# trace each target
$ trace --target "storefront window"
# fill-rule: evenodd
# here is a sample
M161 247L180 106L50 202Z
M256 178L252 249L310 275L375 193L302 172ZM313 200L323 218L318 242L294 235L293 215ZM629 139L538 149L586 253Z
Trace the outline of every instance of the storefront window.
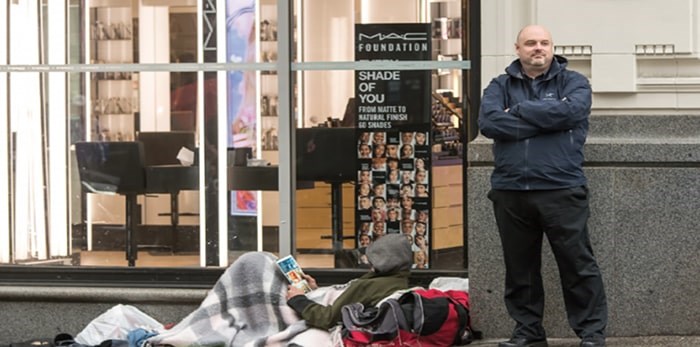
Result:
M0 152L7 208L0 215L9 227L0 232L0 264L93 267L224 267L244 252L261 250L296 254L302 266L316 268L361 268L363 246L385 233L404 233L415 243L416 269L460 269L464 267L463 176L463 145L465 137L465 72L470 68L464 44L466 7L459 1L395 0L298 0L282 4L274 0L242 1L73 0L65 4L50 1L10 3L0 14L8 22L7 31L0 31L0 84L7 87L0 97ZM291 13L288 20L279 18L281 5ZM284 178L284 167L297 176Z

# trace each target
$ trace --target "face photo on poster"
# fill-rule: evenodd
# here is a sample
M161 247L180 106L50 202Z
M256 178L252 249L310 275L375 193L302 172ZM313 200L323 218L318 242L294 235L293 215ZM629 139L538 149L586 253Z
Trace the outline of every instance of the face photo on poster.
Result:
M414 157L414 146L411 144L402 144L400 150L400 158L403 160L410 159Z
M388 171L387 178L387 184L393 184L397 185L400 184L400 171L397 169L391 169Z
M358 173L358 183L361 184L366 183L371 184L372 182L372 172L369 170L360 170Z
M371 234L373 239L375 241L385 235L386 231L386 226L384 221L373 221L372 224Z
M369 196L373 193L372 188L372 186L368 183L363 183L358 185L358 190L357 195L362 196Z
M401 144L404 145L413 145L414 143L414 137L415 133L412 131L404 131L402 132L401 133Z
M386 159L387 169L387 171L398 171L400 168L400 162L398 158L396 157L390 157Z
M377 157L379 158L372 158L371 163L372 161L371 167L373 171L386 171L386 158L382 157Z
M386 184L381 182L373 185L372 190L372 192L373 196L378 197L386 197Z
M381 195L375 195L372 200L372 208L382 211L386 211L386 202L385 198Z
M400 190L400 196L406 196L413 197L415 196L414 185L411 183L405 183L407 184L402 184Z
M399 145L397 144L387 144L385 154L387 158L391 158L398 159L399 157Z
M369 144L370 142L371 136L371 132L365 131L361 131L363 132L359 132L358 139L358 144L363 144L361 143Z
M427 184L421 183L415 183L415 191L414 196L418 198L428 198L429 194Z
M409 184L413 184L414 182L414 171L412 170L401 170L400 173L401 175L400 180L400 184L402 185Z
M428 178L428 171L424 169L417 169L414 174L414 182L418 184L418 183L427 185L429 183Z
M376 131L372 133L371 139L371 143L373 146L378 145L385 145L386 143L386 132L382 131Z
M386 155L386 144L376 143L372 145L372 150L373 150L372 154L372 158L384 158Z
M358 197L358 210L370 210L372 206L372 201L370 196L368 195L363 195Z
M371 158L372 154L372 149L368 143L360 143L358 146L358 158L364 159L368 159Z

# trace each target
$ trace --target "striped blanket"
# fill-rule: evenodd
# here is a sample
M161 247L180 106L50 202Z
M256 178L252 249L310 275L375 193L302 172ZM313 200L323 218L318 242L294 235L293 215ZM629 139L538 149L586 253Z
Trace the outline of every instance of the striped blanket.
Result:
M222 275L198 308L169 330L162 331L147 340L146 346L172 345L177 347L192 346L280 346L287 345L296 335L307 330L307 326L286 303L286 296L287 281L275 264L276 257L270 253L260 252L251 252L245 254L235 261Z

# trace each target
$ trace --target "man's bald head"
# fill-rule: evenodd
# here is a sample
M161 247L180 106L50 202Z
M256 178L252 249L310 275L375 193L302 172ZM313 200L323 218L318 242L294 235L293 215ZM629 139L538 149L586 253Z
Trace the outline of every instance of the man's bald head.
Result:
M544 26L538 25L528 25L521 29L516 39L515 48L524 72L529 76L533 78L545 73L549 68L553 59L553 45L551 33Z
M532 32L539 32L544 34L548 37L551 42L552 40L552 36L550 31L545 27L541 25L533 24L532 25L528 25L524 27L519 31L517 36L516 39L516 44L518 44L524 34L527 35L531 33Z

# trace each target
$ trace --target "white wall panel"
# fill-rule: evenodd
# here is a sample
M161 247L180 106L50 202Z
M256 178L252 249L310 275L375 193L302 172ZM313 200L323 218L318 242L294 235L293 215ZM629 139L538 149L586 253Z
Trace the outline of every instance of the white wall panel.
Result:
M697 33L694 29L698 18L693 15L698 0L586 0L539 0L537 7L537 18L540 24L547 26L553 32L555 44L564 45L592 45L594 54L608 54L633 53L636 44L674 44L676 53L691 53L693 49L693 42Z

